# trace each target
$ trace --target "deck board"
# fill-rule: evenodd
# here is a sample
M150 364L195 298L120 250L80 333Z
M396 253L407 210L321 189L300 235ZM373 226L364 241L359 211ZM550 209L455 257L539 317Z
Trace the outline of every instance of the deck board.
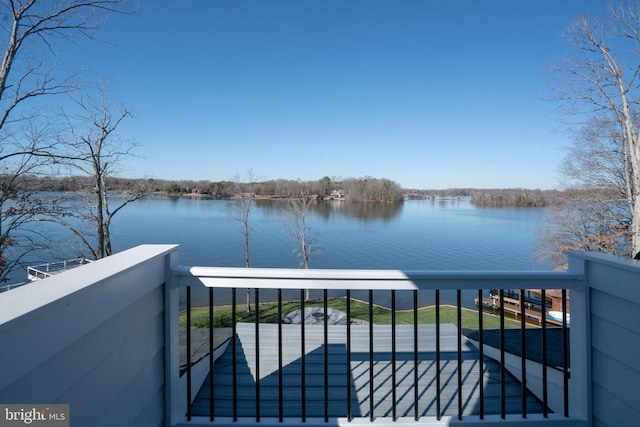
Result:
M413 325L398 325L396 331L396 381L393 385L391 327L374 325L374 362L369 361L369 326L352 326L351 363L347 370L346 326L328 326L328 412L330 417L345 417L347 413L347 393L351 390L352 416L370 417L370 380L373 375L373 417L390 417L393 413L393 390L395 387L397 416L414 416L416 409L414 398L414 375L418 376L418 394L417 411L420 416L436 416L436 392L435 325L419 325L418 364L414 363ZM499 414L501 401L499 364L485 357L484 372L480 374L477 350L462 336L462 397L463 415L478 414L479 408L480 380L484 385L485 414ZM274 324L260 324L259 341L260 417L275 417L279 416L278 327ZM237 324L237 416L242 417L256 417L256 361L255 324ZM305 325L305 367L306 395L305 408L307 417L323 417L325 412L324 397L324 329L322 325ZM299 325L283 325L282 375L283 387L283 411L285 417L300 417L302 413L301 392L302 352ZM441 389L441 415L458 415L458 393L457 328L453 325L441 325L441 363L440 367ZM214 364L214 415L218 417L233 417L232 345L226 351ZM507 413L521 413L521 385L511 375L507 375L505 384ZM209 377L197 395L192 407L192 415L209 416ZM542 404L530 393L527 397L528 412L542 412Z

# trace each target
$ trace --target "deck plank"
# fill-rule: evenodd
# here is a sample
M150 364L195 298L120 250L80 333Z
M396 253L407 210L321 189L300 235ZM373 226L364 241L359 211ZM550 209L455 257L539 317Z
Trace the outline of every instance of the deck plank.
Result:
M418 375L418 412L420 416L436 416L436 398L435 325L419 325L417 372L414 363L413 325L398 325L396 331L396 383L392 384L392 362L391 327L374 325L373 397L375 417L390 417L393 412L393 388L397 394L396 411L398 416L413 416L415 412L414 391L414 372ZM329 392L328 411L330 417L344 417L347 413L347 392L351 390L352 415L369 418L371 365L369 358L369 326L352 326L351 363L347 370L346 326L328 326L328 376ZM463 386L461 390L463 415L477 414L479 410L479 381L484 384L485 414L500 414L501 398L499 365L490 359L484 358L484 373L479 372L478 351L462 336L462 365ZM276 324L260 324L259 353L260 417L277 417L279 402L278 329ZM238 417L256 417L256 379L255 324L238 324L236 337L238 350L237 403ZM324 417L324 329L322 325L305 325L306 417ZM285 417L300 417L302 413L301 393L302 365L300 325L283 325L283 404ZM457 383L458 370L457 351L457 328L453 325L441 325L441 339L440 392L442 415L457 415L459 394ZM232 345L214 364L214 416L229 417L233 415L232 361ZM521 413L521 385L508 374L505 383L507 413ZM197 395L192 408L192 415L209 416L209 377ZM542 412L542 405L534 396L527 395L528 412Z

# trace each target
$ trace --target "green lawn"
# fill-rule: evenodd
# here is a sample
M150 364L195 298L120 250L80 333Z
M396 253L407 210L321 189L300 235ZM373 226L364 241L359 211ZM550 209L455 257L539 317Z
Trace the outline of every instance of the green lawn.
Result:
M215 306L214 311L214 327L230 327L232 323L232 306ZM259 310L259 321L265 323L276 323L278 319L278 308L276 302L260 303ZM191 315L191 327L209 328L209 308L192 308ZM351 306L351 318L369 320L369 304L352 299ZM473 329L478 327L478 312L475 310L462 308L462 327ZM440 305L440 323L448 323L457 324L457 310L455 306ZM391 310L373 305L373 320L375 324L391 324ZM418 309L418 323L425 324L435 323L435 305ZM237 305L236 312L236 322L255 322L255 314L247 315L245 305ZM483 317L484 328L489 329L499 328L500 320L498 316L484 312ZM407 311L396 311L396 324L413 324L413 310ZM328 307L346 312L346 297L328 299ZM282 301L282 313L285 315L300 308L299 302L290 302ZM520 322L505 318L505 328L520 328ZM323 306L322 300L313 300L306 303L306 307ZM186 313L181 311L179 319L180 326L184 327L186 323Z

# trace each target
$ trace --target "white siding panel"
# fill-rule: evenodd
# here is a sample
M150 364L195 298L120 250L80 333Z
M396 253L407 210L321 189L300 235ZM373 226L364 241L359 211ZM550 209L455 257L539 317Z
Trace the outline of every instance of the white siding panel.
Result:
M607 390L594 383L593 392L593 418L599 420L596 424L600 426L617 427L637 427L640 419L640 413L637 408L633 408L624 403L616 396L611 393Z
M168 260L176 256L177 247L168 245L144 245L83 267L51 277L38 284L24 286L25 290L0 300L0 342L6 351L0 352L0 400L4 403L65 403L70 405L72 424L82 426L161 426L165 421L165 306L164 295Z
M26 374L35 367L74 343L78 338L91 333L102 324L111 320L113 316L144 296L152 289L163 284L151 275L164 270L164 259L160 258L132 266L126 273L122 272L111 277L106 274L98 283L87 283L84 288L69 295L61 295L58 300L6 323L0 329L0 342L12 343L12 352L0 352L0 389ZM52 288L64 284L68 279L67 274L78 273L80 268L44 280ZM102 260L83 267L99 267ZM34 295L30 293L24 295L26 299L37 296L37 291ZM72 275L73 280L83 279ZM123 252L113 257L127 253Z
M164 339L163 331L158 328L158 321L162 321L163 317L159 315L154 322L147 323L146 327L142 329L123 346L116 349L99 365L86 376L71 390L59 399L63 402L72 402L82 409L88 419L80 421L79 425L92 426L91 420L106 409L109 402L130 385L130 379L136 375L153 357L162 346ZM147 401L148 394L138 396L137 403L140 404Z
M591 419L594 426L626 427L640 425L640 396L637 391L637 385L640 381L640 323L636 320L640 309L640 262L601 254L588 254L581 255L587 262L586 278L590 293L590 298L586 307L590 322L589 326L591 346L590 354L592 366L588 369L591 376Z
M593 369L593 380L600 388L608 390L609 393L633 408L636 408L636 411L640 410L640 394L637 393L637 385L640 384L640 372L630 369L613 358L595 349L592 353Z
M142 426L155 425L164 421L164 349L161 349L131 381L121 393L108 403L107 409L92 425L96 427L101 426L107 427L116 426ZM148 407L140 406L138 400L139 396L147 396L151 397ZM140 419L148 420L142 424Z
M629 369L640 371L640 341L638 335L613 323L609 322L608 320L594 315L592 318L591 330L592 334L592 347L598 350L625 365Z
M33 369L16 381L0 391L0 400L18 403L28 401L37 395L40 401L47 402L57 401L102 362L117 348L126 344L141 327L146 326L143 322L156 317L163 312L163 296L161 288L156 288L144 298L127 308L109 321L105 322L67 347ZM45 384L55 384L57 387L39 387L35 392L33 385L38 383ZM58 324L57 329L65 326Z
M164 399L164 388L160 388L155 394L151 396L146 406L142 408L142 412L138 416L129 426L160 427L166 427L164 415L165 410ZM113 426L115 424L108 424L104 423L105 427Z
M591 297L591 310L592 314L597 316L626 329L639 336L640 336L640 322L638 322L638 313L640 313L640 305L625 299L623 294L619 296L598 290L592 290Z
M591 288L603 291L614 295L618 295L627 300L636 304L640 304L640 282L637 277L640 269L636 268L635 271L630 268L625 269L610 265L590 263L589 274L590 283L589 284Z

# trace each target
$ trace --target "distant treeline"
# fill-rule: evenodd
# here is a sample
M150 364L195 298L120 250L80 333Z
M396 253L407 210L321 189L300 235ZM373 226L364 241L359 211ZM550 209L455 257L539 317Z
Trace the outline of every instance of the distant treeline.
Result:
M469 198L472 204L479 207L503 207L510 206L533 207L541 207L556 204L558 200L564 198L564 193L557 190L546 190L514 188L500 189L456 188L458 189L432 190L414 190L409 193L412 197L419 198L436 198L459 197Z
M117 192L142 191L148 193L163 193L176 196L185 195L199 195L215 198L232 198L241 194L251 193L260 198L284 198L303 194L310 197L342 199L358 202L378 202L393 203L401 201L403 197L403 190L398 184L388 179L368 177L358 178L334 179L326 177L316 181L299 181L279 179L256 182L212 181L201 180L197 181L187 180L135 179L112 177L107 182L109 191ZM20 178L23 182L21 186L24 190L37 191L87 192L93 190L93 182L90 177L75 176L61 177L43 176L45 177L25 176Z
M421 199L438 198L468 198L475 207L496 207L511 206L534 207L557 205L566 200L588 200L594 197L594 190L569 189L564 191L514 188L498 189L458 188L435 190L414 190L402 189L399 184L387 179L368 177L339 179L326 177L313 181L285 180L281 179L247 183L230 181L185 180L139 179L111 177L108 182L110 192L119 192L140 191L178 196L185 195L198 195L214 198L231 198L250 192L259 198L284 198L294 195L306 194L311 197L341 199L357 202L400 202L404 197ZM60 191L83 192L92 191L92 181L90 177L75 176L59 177L26 175L20 178L22 182L21 187L32 191ZM616 199L619 195L597 195Z
M195 182L190 181L174 182L165 187L167 194L196 193L214 197L229 198L241 194L252 192L256 197L277 198L283 198L303 194L320 198L343 199L355 202L382 202L393 203L401 201L403 197L402 188L396 183L390 180L370 177L342 179L338 180L325 177L316 181L298 181L281 179L247 183L230 181L210 182L201 181Z
M478 190L471 193L471 203L476 206L498 207L507 206L538 207L547 206L553 197L548 197L545 191L539 190L515 189L490 189L486 190Z

